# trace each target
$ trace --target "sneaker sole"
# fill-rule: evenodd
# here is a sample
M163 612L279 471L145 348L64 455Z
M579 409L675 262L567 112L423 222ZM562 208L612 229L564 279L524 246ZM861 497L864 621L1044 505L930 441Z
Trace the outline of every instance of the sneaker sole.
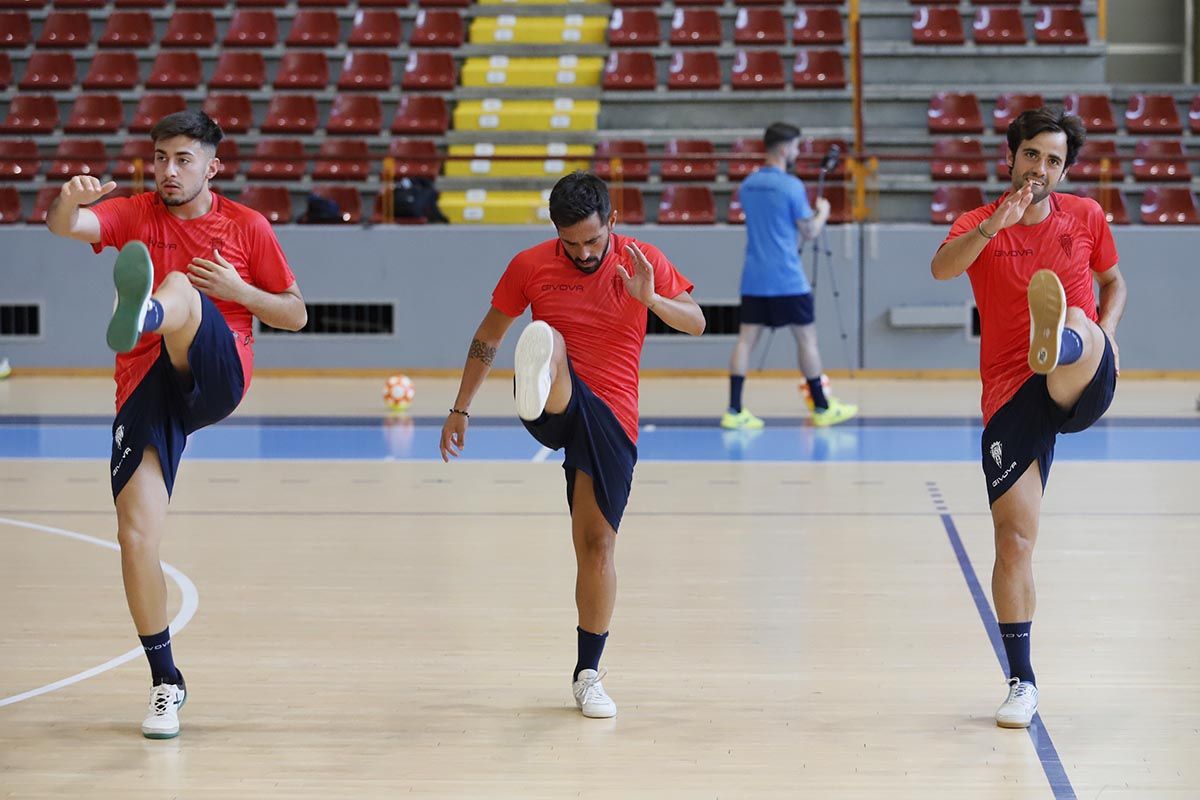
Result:
M1040 270L1033 275L1028 288L1028 298L1031 326L1031 337L1028 358L1029 367L1035 374L1047 374L1054 370L1058 363L1062 331L1065 324L1066 308L1065 291L1056 274L1050 270Z
M522 420L531 421L538 419L543 413L550 393L551 381L549 367L554 350L554 336L551 327L546 322L534 321L523 331L516 346L514 362L515 372L515 397L518 415Z
M1032 719L1028 722L1022 723L1018 721L1003 721L997 718L996 722L997 726L1006 729L1026 729L1031 725Z
M821 421L818 417L813 416L813 422L816 427L831 427L847 421L857 416L858 412L857 406L852 410L842 416L833 418L827 421Z
M178 737L181 731L178 729L172 733L162 733L146 732L143 728L142 733L144 738L155 740L164 740ZM183 708L187 701L188 693L185 688L183 698L176 709L177 713Z
M149 252L141 241L131 241L124 246L119 253L113 269L113 277L117 295L117 304L107 329L106 340L109 348L118 353L125 353L132 350L140 337L145 305L151 293L153 281L153 267Z
M615 709L610 713L591 713L581 708L581 713L585 718L596 719L603 719L614 718L617 714Z

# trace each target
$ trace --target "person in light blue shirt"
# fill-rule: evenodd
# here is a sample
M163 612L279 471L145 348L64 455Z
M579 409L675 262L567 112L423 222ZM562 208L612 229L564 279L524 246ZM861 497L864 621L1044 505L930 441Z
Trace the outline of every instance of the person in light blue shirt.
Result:
M826 392L817 340L812 290L801 263L799 248L803 242L817 238L831 213L827 199L817 197L814 208L810 205L803 182L792 173L799 150L800 129L787 123L774 123L764 131L765 163L742 182L738 193L744 211L747 240L742 278L739 336L730 363L730 402L720 424L727 429L761 429L765 423L742 405L742 393L751 352L765 328L789 327L797 343L799 364L807 385L814 424L826 427L852 418L858 407L838 401Z

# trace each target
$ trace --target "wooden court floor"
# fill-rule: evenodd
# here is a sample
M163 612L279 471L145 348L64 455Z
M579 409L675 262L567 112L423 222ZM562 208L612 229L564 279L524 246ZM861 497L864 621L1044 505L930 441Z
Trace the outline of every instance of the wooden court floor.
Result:
M143 657L0 709L0 798L393 798L612 798L1188 798L1200 798L1200 631L1194 612L1200 597L1200 453L1196 462L1056 462L1036 557L1040 604L1032 634L1044 727L1037 734L996 729L991 717L1006 688L967 578L972 573L990 598L991 530L977 465L969 463L641 463L618 547L619 596L605 663L605 685L621 709L616 720L586 720L575 711L567 686L574 657L573 563L560 468L549 463L482 462L184 461L162 557L181 577L168 579L173 608L190 616L174 644L191 691L179 739L152 743L139 734L149 684ZM111 504L103 461L0 460L0 701L108 662L136 645L122 595ZM847 384L843 396L876 402L925 396L924 409L943 414L947 394L970 397L972 386ZM356 413L338 400L338 385L262 381L260 398L301 396L296 413ZM3 413L67 413L53 380L0 388ZM1195 388L1180 385L1172 401L1158 385L1132 389L1113 412L1186 416ZM659 381L651 403L697 408L720 384ZM75 411L104 414L102 388L83 386ZM784 408L792 387L764 384L763 399ZM1060 761L1045 766L1048 739Z

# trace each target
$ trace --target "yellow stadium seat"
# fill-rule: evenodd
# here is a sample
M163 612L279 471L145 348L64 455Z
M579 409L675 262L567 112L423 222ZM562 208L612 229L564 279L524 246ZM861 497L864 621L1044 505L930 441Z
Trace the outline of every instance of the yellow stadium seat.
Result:
M541 17L506 15L490 17L476 17L471 21L469 39L472 44L602 44L606 41L607 16L586 16L578 14L572 14L564 17Z
M601 57L579 57L570 55L557 57L511 57L499 55L488 57L474 57L466 59L461 70L461 85L468 87L503 86L518 87L554 87L565 86L574 87L599 86L603 63Z
M502 177L557 178L571 171L588 169L595 146L585 144L571 145L560 143L544 145L497 145L482 143L471 145L451 145L448 151L448 156L464 158L464 160L449 159L445 165L445 175L457 177ZM491 156L529 156L529 160L493 160Z
M442 191L438 203L440 209L452 224L534 224L549 222L548 202L549 190L539 191L491 191L483 189L473 189L465 191Z
M559 98L551 100L505 100L490 98L481 100L462 100L457 103L453 116L453 127L458 130L502 130L537 131L596 130L600 103L595 100L576 100L569 98Z

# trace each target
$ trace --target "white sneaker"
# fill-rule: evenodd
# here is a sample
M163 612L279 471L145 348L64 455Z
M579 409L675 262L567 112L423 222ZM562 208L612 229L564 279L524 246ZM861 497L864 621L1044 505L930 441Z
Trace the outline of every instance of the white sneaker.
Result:
M180 729L178 713L186 701L187 693L185 685L181 681L180 685L162 684L155 686L151 692L147 714L142 724L143 736L150 739L168 739L178 736Z
M1062 332L1064 327L1067 307L1065 291L1057 275L1051 270L1038 270L1032 277L1027 290L1030 318L1030 345L1028 355L1028 364L1031 370L1038 374L1047 374L1053 371L1058 363Z
M534 321L526 327L517 342L515 354L515 396L518 416L524 420L530 421L538 419L544 411L551 387L550 365L554 350L554 336L552 328L544 321Z
M1024 682L1014 677L1009 680L1009 693L1007 698L996 713L996 722L998 726L1006 728L1028 728L1038 707L1038 691L1035 685L1028 682Z
M600 680L606 673L590 669L580 670L578 677L573 684L573 692L577 707L581 710L583 715L590 718L610 718L615 716L617 712L616 704L606 693Z

